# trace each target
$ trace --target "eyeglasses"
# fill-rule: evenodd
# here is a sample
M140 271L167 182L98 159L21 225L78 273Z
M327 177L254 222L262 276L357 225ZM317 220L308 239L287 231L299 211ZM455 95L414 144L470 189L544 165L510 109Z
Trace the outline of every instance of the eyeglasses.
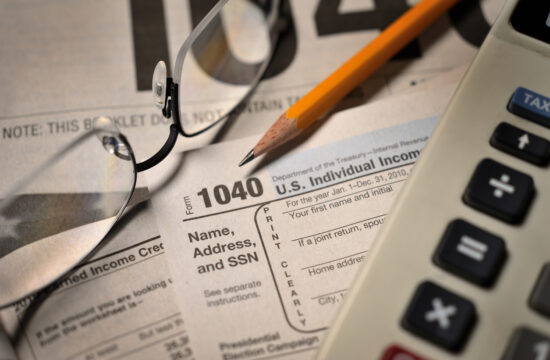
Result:
M21 150L17 155L23 168L34 169L21 180L8 184L6 170L0 189L3 199L0 204L0 306L11 304L49 285L87 258L118 220L134 194L138 172L146 170L161 162L173 149L179 134L190 137L203 133L229 117L256 86L269 63L278 34L279 0L220 0L208 12L183 43L177 55L172 78L168 76L166 64L160 60L154 71L152 85L154 103L162 112L164 117L172 120L169 136L164 145L150 159L137 163L131 146L125 137L107 117L100 118L92 131L83 134L45 161L37 161L36 155Z

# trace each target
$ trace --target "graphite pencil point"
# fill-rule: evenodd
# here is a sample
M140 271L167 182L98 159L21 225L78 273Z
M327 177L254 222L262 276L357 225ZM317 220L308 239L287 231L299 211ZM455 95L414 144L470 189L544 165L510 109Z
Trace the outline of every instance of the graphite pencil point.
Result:
M240 167L253 160L255 156L254 153L254 149L252 149L241 161L239 164L239 168Z

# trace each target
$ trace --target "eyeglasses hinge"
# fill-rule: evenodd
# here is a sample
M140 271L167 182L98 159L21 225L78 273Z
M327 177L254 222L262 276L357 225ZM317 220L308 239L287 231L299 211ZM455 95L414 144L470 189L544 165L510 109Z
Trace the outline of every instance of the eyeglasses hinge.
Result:
M162 111L163 116L167 118L171 118L171 110L172 102L171 98L173 83L173 81L171 77L166 78L166 88L167 90L165 96L165 105Z

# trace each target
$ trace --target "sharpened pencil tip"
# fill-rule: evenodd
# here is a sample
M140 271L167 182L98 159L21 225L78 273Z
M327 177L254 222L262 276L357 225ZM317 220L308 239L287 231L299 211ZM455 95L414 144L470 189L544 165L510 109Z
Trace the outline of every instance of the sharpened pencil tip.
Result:
M241 161L239 164L239 168L240 167L253 160L255 156L254 154L254 150L252 149Z

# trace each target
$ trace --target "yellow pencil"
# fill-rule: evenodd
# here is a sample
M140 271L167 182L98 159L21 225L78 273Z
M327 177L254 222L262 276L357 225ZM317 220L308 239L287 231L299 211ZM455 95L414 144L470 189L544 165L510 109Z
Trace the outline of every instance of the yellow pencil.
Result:
M249 153L244 158L238 166L244 165L256 157L277 147L299 134L330 109L347 94L377 70L399 51L422 32L440 16L459 0L423 0L406 12L387 28L382 33L308 93L281 115Z

